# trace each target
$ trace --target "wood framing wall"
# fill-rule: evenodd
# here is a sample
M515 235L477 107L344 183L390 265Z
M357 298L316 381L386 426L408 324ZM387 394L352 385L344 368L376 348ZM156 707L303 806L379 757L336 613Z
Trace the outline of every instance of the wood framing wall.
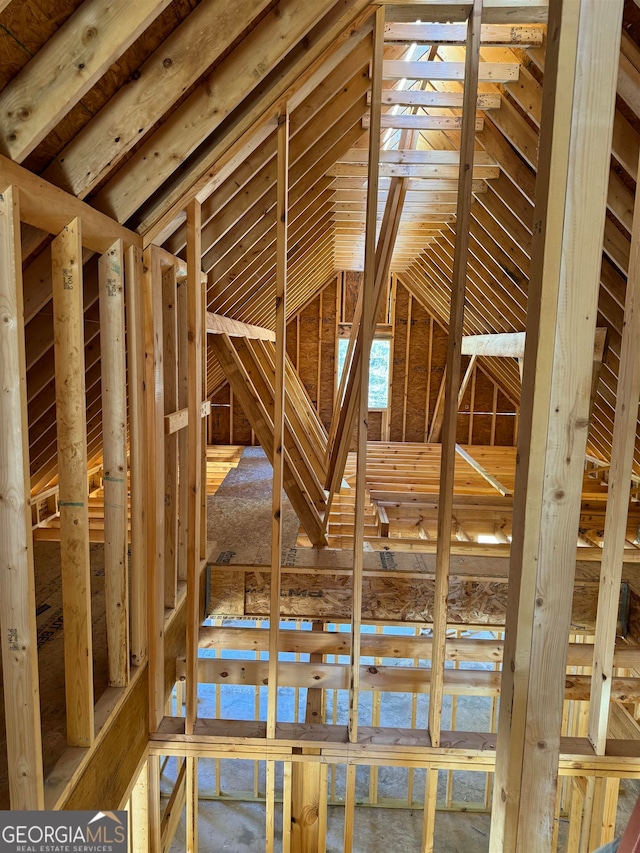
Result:
M640 224L634 196L640 148L640 10L634 0L313 0L139 0L133 9L122 0L0 0L0 617L9 803L13 808L129 808L139 853L167 853L184 803L187 851L198 851L199 765L204 758L265 762L265 850L275 851L278 796L283 796L282 852L322 853L338 767L344 770L344 853L357 849L357 768L425 770L421 851L433 852L439 775L467 768L486 775L484 807L493 799L489 847L497 853L547 853L557 848L559 816L569 821L569 851L580 853L613 837L619 779L640 777L640 589L637 583L639 450L637 345ZM273 465L271 540L249 558L232 551L207 553L206 442L262 446ZM61 734L49 761L45 697L39 695L38 596L42 583L35 547L59 542ZM391 340L390 398L386 412L366 412L370 343L378 332ZM493 703L484 732L443 726L444 699L480 694ZM525 334L524 356L462 353L468 335ZM237 683L255 687L255 720L226 719L219 713L222 690ZM282 550L284 488L313 547ZM382 727L380 707L394 692L411 694L411 724ZM472 455L481 445L514 460L507 487ZM491 542L473 541L455 515L488 511ZM96 636L96 557L104 554L104 660ZM304 714L284 723L280 691L308 691ZM161 795L162 757L178 757L177 783L165 807ZM202 717L198 684L215 685L215 715ZM337 348L349 336L348 366L338 399ZM392 511L416 530L388 543ZM311 624L312 630L280 630L283 618ZM423 726L415 709L428 693L430 706ZM596 327L604 331L601 358L594 358ZM214 624L202 626L207 559L207 612ZM335 708L341 690L347 712L339 720ZM230 629L225 617L256 622ZM472 629L495 632L481 638L460 635Z

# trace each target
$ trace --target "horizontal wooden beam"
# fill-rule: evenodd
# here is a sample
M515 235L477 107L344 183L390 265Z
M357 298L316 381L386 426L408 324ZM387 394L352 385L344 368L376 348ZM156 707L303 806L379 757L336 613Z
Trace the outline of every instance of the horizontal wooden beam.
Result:
M279 687L306 689L314 688L344 690L349 688L350 667L345 664L322 664L307 662L279 662L277 677ZM425 667L377 666L361 665L359 669L360 690L388 692L430 693L431 669ZM198 663L198 683L264 686L268 683L268 661L249 661L245 659L230 659L199 658ZM459 696L499 696L501 675L497 670L446 669L444 675L444 694ZM611 688L611 701L640 701L640 678L629 677L619 678L613 677ZM585 701L590 698L591 677L584 675L567 675L565 683L565 699ZM179 658L176 662L176 676L178 680L185 680L186 661Z
M385 26L385 42L437 44L442 45L464 45L466 41L466 26L457 24L405 23L387 22ZM543 32L540 27L532 26L516 26L483 24L481 30L481 43L487 45L517 45L521 47L538 46L542 44Z
M77 218L82 221L82 245L103 255L117 239L122 239L124 246L142 246L142 238L137 234L122 226L111 218L44 180L0 154L0 182L4 185L12 184L18 186L20 191L20 220L50 234L58 235L72 219Z
M407 188L409 193L423 192L427 193L442 192L452 192L457 194L458 186L458 180L444 180L435 178L433 179L411 179L407 181ZM356 190L366 193L366 181L353 177L335 178L330 188L338 191L343 190ZM487 183L482 180L473 180L473 194L487 192ZM387 177L379 180L379 192L386 192L389 188L391 179Z
M387 113L381 116L381 128L420 130L441 130L446 131L461 130L462 118L455 116L420 115L396 114ZM481 131L484 127L484 120L481 116L475 119L475 131ZM370 125L370 117L368 113L362 120L362 127L368 129Z
M386 21L411 22L427 19L432 22L441 23L467 21L472 5L468 0L450 0L444 3L437 0L375 0L376 4L383 3L386 7ZM548 14L548 0L486 0L483 4L482 21L487 24L537 24L546 23Z
M388 60L387 60L383 67L383 76L385 80L397 80L401 79L439 81L464 81L465 66L463 62ZM479 62L479 82L506 83L517 81L520 67L518 63L495 63Z
M165 435L170 435L183 429L188 425L188 409L184 408L164 416L164 425ZM201 417L207 417L211 411L211 402L208 400L202 402L201 407Z
M423 634L417 636L382 634L363 634L361 641L361 654L366 657L431 660L432 637ZM350 633L341 631L321 632L302 630L283 631L280 636L279 651L290 653L330 655L348 655L350 650ZM256 628L206 627L200 629L199 647L205 649L244 651L268 651L268 630ZM504 643L498 639L448 638L446 644L446 656L449 661L501 663ZM640 647L628 646L621 643L616 646L613 663L617 667L640 669ZM568 666L590 666L593 658L593 645L588 643L569 643Z
M454 164L398 164L381 162L379 171L381 177L436 178L454 179L458 174L458 166ZM367 164L342 162L337 162L327 170L326 175L330 177L360 177L366 179L367 175ZM499 177L500 169L497 164L488 166L474 165L473 174L474 180L491 180Z
M522 358L524 357L525 339L525 332L481 335L465 335L462 339L461 351L463 355Z
M462 354L483 356L520 358L524 358L525 342L525 332L508 333L481 335L464 335L462 341ZM601 362L603 358L607 329L598 327L596 331L594 346L594 361Z
M445 92L429 90L417 90L383 89L382 96L382 105L391 105L462 109L463 92ZM501 97L497 94L479 94L477 100L477 110L498 109L501 104ZM371 93L367 92L367 104L371 105Z
M192 755L202 757L268 758L298 762L317 762L339 764L427 767L492 772L495 766L495 733L481 732L442 731L440 747L433 748L425 731L392 727L360 727L360 736L357 744L348 742L346 726L319 724L278 723L275 738L266 738L266 722L199 719L193 735L184 736L184 718L164 718L158 732L150 736L149 753L157 755ZM607 775L625 778L640 778L640 742L633 740L609 739L605 756L596 756L587 738L562 737L560 741L559 774L571 776ZM318 754L312 755L303 751L311 745L318 747ZM233 744L233 754L228 748Z
M245 323L233 319L219 314L207 312L207 333L216 335L221 334L225 334L231 337L237 337L258 340L270 341L275 342L275 332L266 328Z
M402 148L396 149L384 150L380 152L380 164L394 164L449 165L459 167L460 155L458 150L419 150ZM367 149L351 148L338 159L338 164L367 164ZM474 166L494 166L498 165L493 157L484 152L476 152L474 159Z

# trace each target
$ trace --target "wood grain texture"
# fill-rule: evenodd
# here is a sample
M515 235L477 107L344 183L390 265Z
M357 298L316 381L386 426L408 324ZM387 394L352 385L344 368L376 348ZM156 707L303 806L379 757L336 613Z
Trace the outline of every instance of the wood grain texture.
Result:
M67 708L67 737L70 746L91 746L94 737L93 659L92 652L87 467L87 436L86 432L82 273L81 261L82 253L81 222L75 218L52 243L52 266L58 462L64 629L65 669L65 685Z
M129 673L128 543L128 508L126 427L127 423L125 328L124 262L122 242L118 240L99 261L99 282L100 298L102 418L103 422L103 481L105 516L105 604L107 616L107 634L109 677L109 686L124 687L128 683Z
M0 386L3 392L0 396L0 421L3 427L0 433L0 608L0 626L2 633L2 659L10 801L12 809L38 809L44 807L42 752L38 672L35 588L31 523L26 386L25 349L22 322L22 283L20 249L19 193L14 187L4 187L0 193Z

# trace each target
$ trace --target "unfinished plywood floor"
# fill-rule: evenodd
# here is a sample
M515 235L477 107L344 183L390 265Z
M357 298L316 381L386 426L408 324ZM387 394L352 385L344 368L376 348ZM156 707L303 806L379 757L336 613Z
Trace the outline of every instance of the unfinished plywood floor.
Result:
M261 447L246 447L239 464L229 472L214 496L209 498L207 515L208 539L211 553L222 553L232 551L236 553L249 553L268 548L271 540L271 511L272 467ZM283 495L283 550L295 546L299 523L288 499Z

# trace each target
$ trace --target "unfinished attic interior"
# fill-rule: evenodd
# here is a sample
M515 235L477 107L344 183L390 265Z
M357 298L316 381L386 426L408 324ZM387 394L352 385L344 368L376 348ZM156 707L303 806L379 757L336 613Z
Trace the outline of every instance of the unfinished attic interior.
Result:
M194 851L490 853L588 853L624 834L640 790L640 219L634 212L640 145L640 2L636 0L0 0L0 636L4 703L0 731L0 809L126 810L131 853ZM639 843L632 819L619 851Z

